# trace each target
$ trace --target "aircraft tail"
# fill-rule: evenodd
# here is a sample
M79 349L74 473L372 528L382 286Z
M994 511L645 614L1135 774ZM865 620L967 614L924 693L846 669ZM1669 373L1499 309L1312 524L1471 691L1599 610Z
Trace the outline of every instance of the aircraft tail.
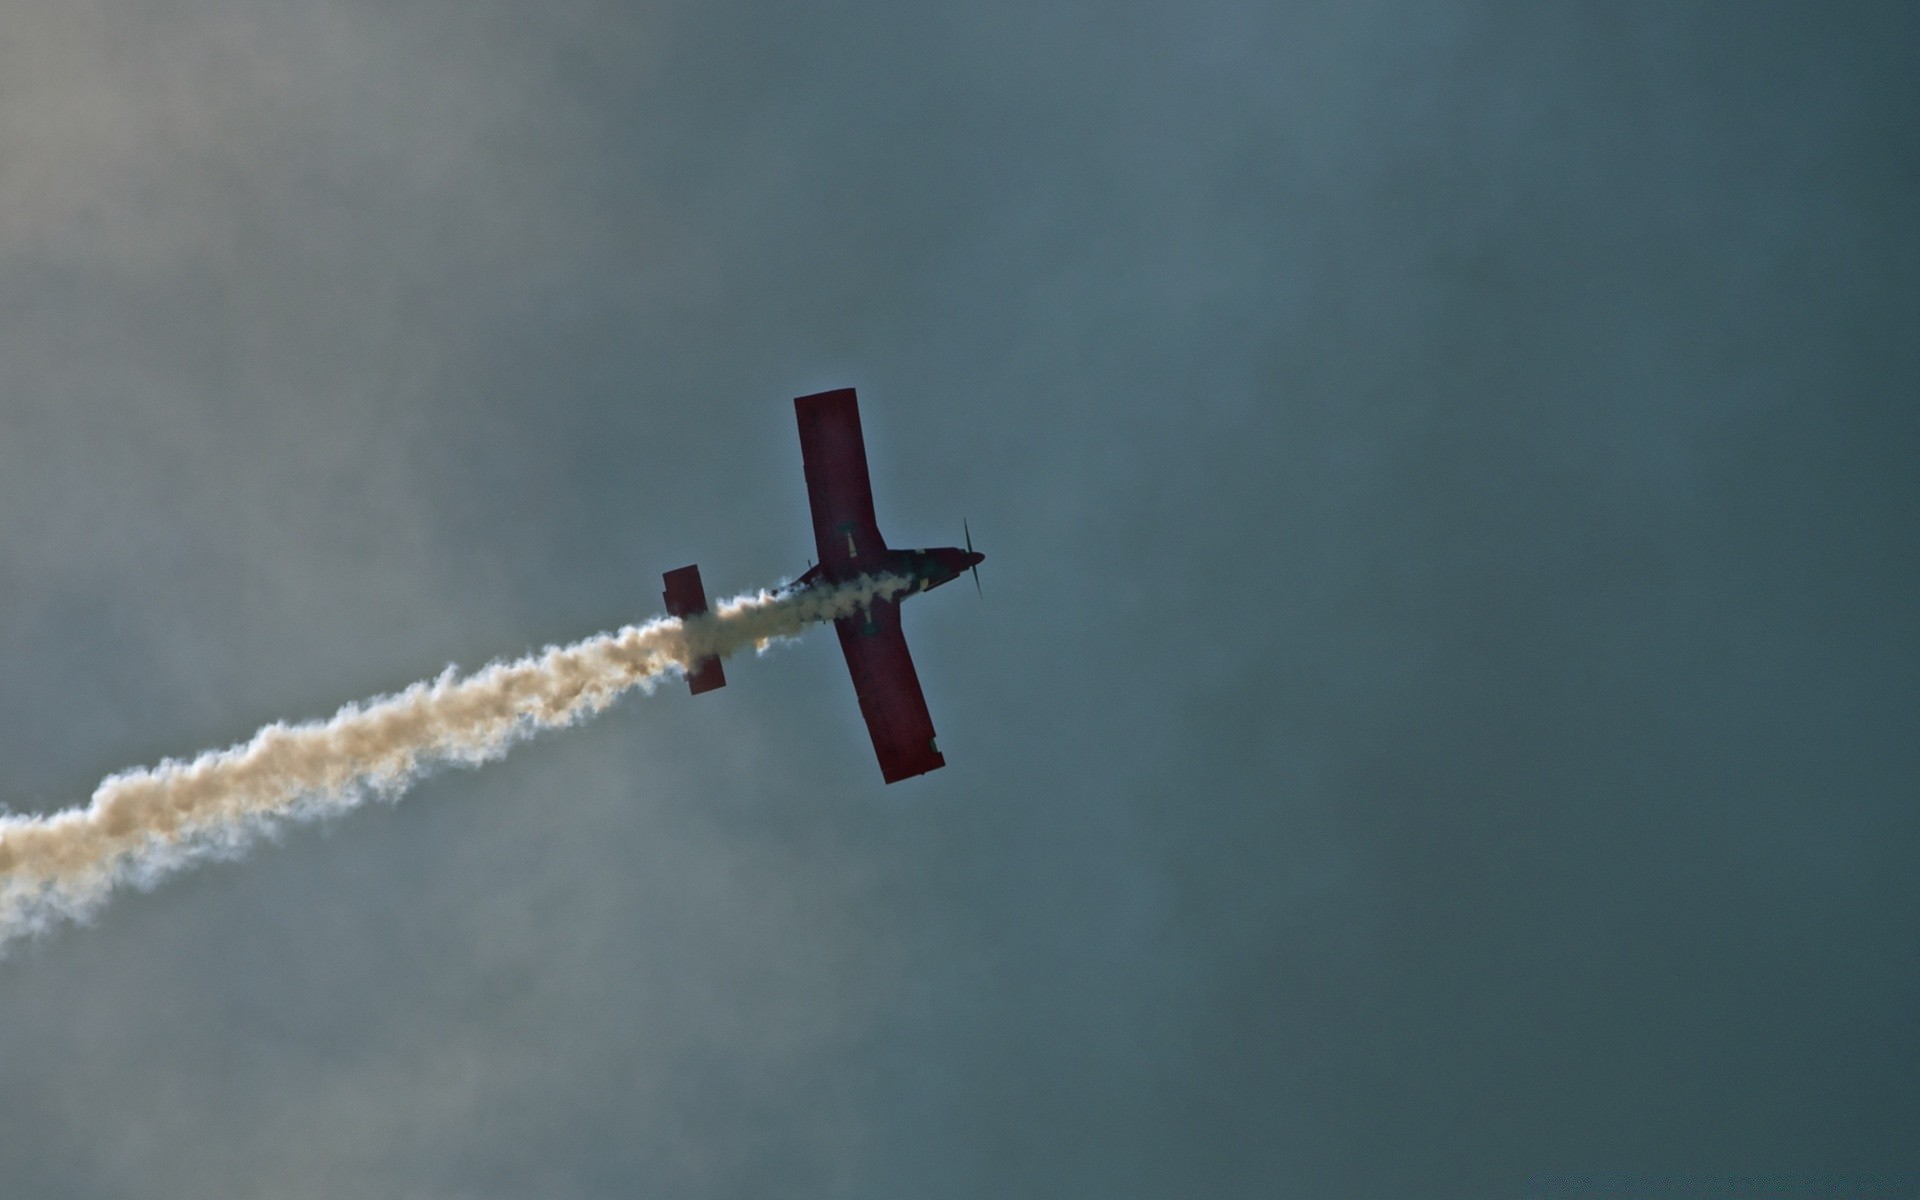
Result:
M708 606L697 564L664 573L665 590L663 597L667 611L672 616L683 619L708 614ZM722 664L717 657L708 657L699 661L686 675L691 693L697 695L726 686L726 681Z

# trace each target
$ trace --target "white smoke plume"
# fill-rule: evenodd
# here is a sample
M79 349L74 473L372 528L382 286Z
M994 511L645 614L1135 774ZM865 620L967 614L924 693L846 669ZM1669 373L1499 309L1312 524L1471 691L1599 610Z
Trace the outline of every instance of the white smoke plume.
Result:
M203 859L234 857L284 822L314 819L354 808L370 797L394 799L428 771L443 764L476 765L501 757L517 740L594 716L631 688L647 689L712 655L720 656L801 632L808 625L841 617L911 585L891 576L832 588L758 592L723 601L710 614L686 619L662 618L482 669L462 678L453 669L395 694L344 707L327 721L266 726L244 744L109 776L95 791L88 806L37 816L0 816L0 946L64 920L85 920L122 883L146 887Z

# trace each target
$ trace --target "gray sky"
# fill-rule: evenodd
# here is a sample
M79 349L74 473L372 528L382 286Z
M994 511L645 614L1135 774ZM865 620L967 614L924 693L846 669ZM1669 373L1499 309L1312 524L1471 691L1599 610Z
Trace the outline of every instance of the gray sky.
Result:
M796 574L812 551L790 397L833 385L860 388L882 528L896 545L955 543L963 515L986 554L984 604L960 586L911 604L906 623L950 768L883 790L831 634L729 669L730 687L696 702L672 690L367 811L169 882L0 961L0 1170L13 1197L1498 1196L1562 1171L1912 1172L1920 1105L1917 930L1920 446L1920 24L1911 5L824 5L13 0L0 9L0 750L15 812L80 804L105 773L244 739L258 726L653 614L662 570L697 560L716 594Z

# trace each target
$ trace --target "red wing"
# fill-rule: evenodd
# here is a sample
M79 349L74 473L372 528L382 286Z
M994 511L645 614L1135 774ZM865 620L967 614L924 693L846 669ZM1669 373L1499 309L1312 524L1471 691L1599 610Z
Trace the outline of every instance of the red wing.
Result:
M795 401L806 480L819 558L823 564L860 566L860 558L875 559L886 547L877 527L855 390L848 388L799 397Z
M932 722L902 630L897 602L876 599L869 610L836 620L836 629L886 783L891 783L945 766L944 759L935 746Z

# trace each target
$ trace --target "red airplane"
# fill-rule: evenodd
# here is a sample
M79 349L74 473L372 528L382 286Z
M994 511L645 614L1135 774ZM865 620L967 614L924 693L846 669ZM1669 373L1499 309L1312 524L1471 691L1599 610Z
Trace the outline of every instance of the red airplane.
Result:
M860 613L836 620L835 625L886 784L944 767L927 706L902 630L899 607L906 598L949 582L972 569L978 586L977 566L985 557L968 546L909 550L888 548L877 527L855 390L846 388L796 398L795 406L819 560L793 586L841 585L876 576L905 577L915 585L892 599L877 598ZM697 565L665 573L667 612L681 618L708 611ZM726 686L723 668L717 658L707 658L686 676L693 695Z

